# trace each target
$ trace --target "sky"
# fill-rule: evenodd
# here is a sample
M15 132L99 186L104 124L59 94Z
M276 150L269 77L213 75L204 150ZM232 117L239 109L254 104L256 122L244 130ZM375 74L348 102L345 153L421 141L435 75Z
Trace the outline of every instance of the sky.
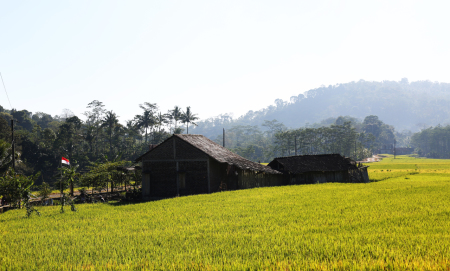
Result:
M94 100L102 101L107 110L113 110L123 123L141 112L139 105L145 102L156 103L163 113L177 105L185 109L188 105L202 120L228 112L238 117L250 110L258 110L273 104L276 99L288 100L310 89L361 80L372 81L393 80L398 81L406 77L409 81L426 80L449 83L450 38L448 34L450 1L321 1L264 1L232 1L157 1L139 0L16 1L0 0L0 69L11 105L2 86L0 84L0 106L58 115L68 108L83 120L87 105Z

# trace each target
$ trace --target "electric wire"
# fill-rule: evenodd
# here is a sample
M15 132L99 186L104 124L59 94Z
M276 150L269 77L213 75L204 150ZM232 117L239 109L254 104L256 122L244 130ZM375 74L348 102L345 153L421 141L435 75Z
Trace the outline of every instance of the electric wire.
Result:
M11 105L9 97L5 86L3 78L1 74L1 71L0 73L0 77L2 80L2 81L4 88L8 101L12 111L13 108L12 105Z

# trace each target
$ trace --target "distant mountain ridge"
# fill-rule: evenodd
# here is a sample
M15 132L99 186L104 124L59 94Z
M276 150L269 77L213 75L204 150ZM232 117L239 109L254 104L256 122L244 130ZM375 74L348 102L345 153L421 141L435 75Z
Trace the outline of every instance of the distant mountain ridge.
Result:
M191 132L213 137L221 133L222 128L229 128L236 125L260 125L266 120L277 120L292 129L319 122L328 118L336 118L340 116L351 116L362 120L369 115L376 115L384 122L395 127L397 131L410 130L414 132L429 126L445 125L450 123L450 83L444 83L425 81L410 82L405 78L400 81L384 81L380 82L363 80L331 86L323 86L292 97L289 102L277 99L274 104L258 111L250 111L237 119L233 119L226 114L199 122L197 127Z

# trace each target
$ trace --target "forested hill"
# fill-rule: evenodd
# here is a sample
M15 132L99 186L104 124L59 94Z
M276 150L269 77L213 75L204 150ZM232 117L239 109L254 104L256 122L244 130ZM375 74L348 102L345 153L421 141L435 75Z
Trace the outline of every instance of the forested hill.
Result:
M223 127L228 128L237 125L260 125L266 120L271 120L275 119L289 127L296 128L310 124L317 123L328 118L342 116L349 116L361 119L369 115L376 115L384 122L394 126L397 131L407 130L416 131L431 126L450 124L450 84L425 81L410 82L405 78L400 81L369 82L364 80L331 86L312 89L303 94L291 97L288 102L277 99L275 104L258 111L250 111L236 120L225 114L199 122L196 128L191 132L214 137L221 133Z

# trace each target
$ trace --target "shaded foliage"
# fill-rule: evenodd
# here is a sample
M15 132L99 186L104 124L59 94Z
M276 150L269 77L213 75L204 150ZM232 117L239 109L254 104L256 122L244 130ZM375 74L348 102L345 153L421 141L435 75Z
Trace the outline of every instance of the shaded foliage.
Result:
M440 126L432 127L425 129L420 132L413 135L411 139L412 143L416 148L416 150L420 156L432 158L444 158L446 159L450 158L450 126L449 125L445 126Z
M83 113L84 120L74 115L69 109L64 109L61 115L52 116L42 112L33 113L26 110L7 110L1 107L0 114L0 173L6 171L11 164L11 129L9 121L15 119L16 160L21 156L23 162L16 167L17 172L30 175L42 172L42 177L37 180L37 185L44 181L59 188L58 168L60 164L61 155L72 161L76 161L80 172L88 171L93 163L99 163L103 161L105 156L114 157L120 154L122 160L131 161L148 150L149 144L157 144L170 137L171 133L182 133L185 129L177 124L181 121L187 125L195 125L197 117L188 106L185 112L176 106L168 115L160 112L157 104L145 102L138 107L144 112L121 124L118 116L111 110L107 110L102 102L95 100L87 105L87 111Z

